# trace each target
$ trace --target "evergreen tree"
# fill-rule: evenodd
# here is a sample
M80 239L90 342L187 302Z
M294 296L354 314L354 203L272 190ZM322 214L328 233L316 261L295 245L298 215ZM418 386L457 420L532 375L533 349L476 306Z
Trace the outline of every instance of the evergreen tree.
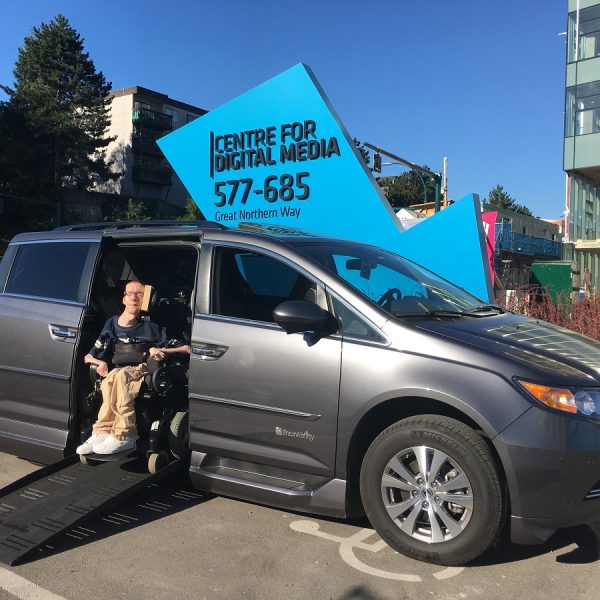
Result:
M116 179L120 174L110 172L110 166L105 160L103 151L111 140L105 136L110 123L108 96L111 86L84 50L82 38L63 15L58 15L49 23L43 23L28 36L19 50L14 70L14 87L1 86L10 98L0 108L0 133L5 141L0 152L0 167L4 173L4 185L7 190L16 193L34 195L47 195L64 187L86 189L93 186L94 182Z
M513 197L505 191L501 185L496 185L488 194L487 204L491 207L501 208L529 216L533 216L530 210L525 206L517 203Z

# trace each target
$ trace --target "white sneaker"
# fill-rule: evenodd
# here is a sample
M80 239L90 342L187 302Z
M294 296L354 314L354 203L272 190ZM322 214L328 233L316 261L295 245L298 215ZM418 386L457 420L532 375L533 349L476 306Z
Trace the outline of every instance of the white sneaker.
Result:
M99 434L93 434L83 443L79 445L76 449L76 453L80 455L88 454L93 452L93 447L98 444L104 442L109 435L110 434L103 433Z
M136 444L137 436L131 437L124 440L120 440L110 435L103 440L99 441L93 445L93 452L96 454L103 454L103 455L119 453L134 449Z

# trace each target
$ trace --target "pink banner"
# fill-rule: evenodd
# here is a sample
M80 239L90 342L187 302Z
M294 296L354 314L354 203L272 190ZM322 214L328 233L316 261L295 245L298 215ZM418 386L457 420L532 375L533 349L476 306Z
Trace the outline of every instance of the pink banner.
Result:
M494 263L495 241L495 225L498 213L495 211L493 212L488 212L482 213L482 220L484 229L486 236L486 243L487 255L490 267L490 271L492 279L492 284L494 284Z

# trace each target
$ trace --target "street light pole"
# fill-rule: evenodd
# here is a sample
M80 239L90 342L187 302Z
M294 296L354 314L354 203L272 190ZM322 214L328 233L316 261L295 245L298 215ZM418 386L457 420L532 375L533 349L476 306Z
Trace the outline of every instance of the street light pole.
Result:
M367 142L364 142L364 146L380 154L382 154L392 159L397 162L410 168L418 174L425 188L425 184L421 174L423 173L428 175L434 179L435 183L435 190L434 209L436 213L440 211L441 174L432 171L426 168L411 162Z

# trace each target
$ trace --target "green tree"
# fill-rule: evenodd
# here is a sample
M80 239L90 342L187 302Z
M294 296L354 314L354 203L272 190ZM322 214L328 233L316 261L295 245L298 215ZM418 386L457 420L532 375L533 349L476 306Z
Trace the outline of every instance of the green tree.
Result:
M126 206L123 212L117 216L117 220L130 221L141 221L150 219L147 208L143 202L129 198Z
M529 216L534 216L527 207L516 202L514 198L508 193L504 189L502 185L496 185L489 193L486 202L490 207L501 208Z
M0 86L9 97L0 107L0 134L3 140L0 151L0 166L3 172L3 189L14 193L34 195L49 195L65 187L83 189L91 187L95 182L116 179L120 174L111 172L103 152L111 139L105 136L110 125L108 96L111 86L84 50L82 38L63 15L58 15L51 21L35 28L19 50L14 70L14 87Z
M178 217L179 220L190 221L200 220L203 219L203 215L197 205L192 198L188 197L184 207L184 211L180 217Z
M411 170L395 177L382 177L378 181L388 200L395 210L415 204L419 204L433 201L435 197L435 180L430 176L423 173L419 173L411 169Z

